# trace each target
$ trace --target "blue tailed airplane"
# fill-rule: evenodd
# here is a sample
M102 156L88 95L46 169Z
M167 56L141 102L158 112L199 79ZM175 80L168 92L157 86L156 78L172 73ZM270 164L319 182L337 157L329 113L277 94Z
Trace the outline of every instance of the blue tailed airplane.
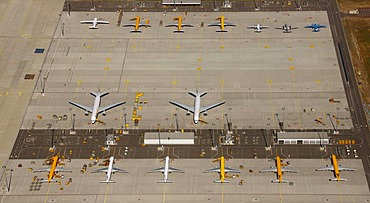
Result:
M327 26L314 23L313 24L303 27L306 28L311 28L313 32L319 32L320 30L320 28L326 28Z

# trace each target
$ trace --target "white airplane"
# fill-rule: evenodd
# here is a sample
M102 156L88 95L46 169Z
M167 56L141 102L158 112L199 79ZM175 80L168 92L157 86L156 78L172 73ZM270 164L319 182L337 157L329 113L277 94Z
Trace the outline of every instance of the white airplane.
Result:
M291 27L290 25L286 24L284 24L283 27L274 28L277 29L283 30L283 33L291 33L291 30L294 29L298 29L298 27Z
M157 182L158 183L172 183L172 181L168 179L168 174L172 172L180 173L184 173L184 171L169 166L169 160L170 162L169 156L166 156L164 160L165 162L165 166L160 168L154 169L153 170L146 172L149 173L159 172L163 173L163 179Z
M332 165L327 165L326 167L322 168L316 169L316 171L332 171L334 174L335 178L329 179L331 181L346 181L346 179L341 179L340 176L340 171L356 171L355 169L343 167L340 164L339 166L335 155L333 154L331 157L331 159Z
M235 27L236 25L231 23L225 22L225 17L223 16L221 16L219 17L214 20L219 20L219 22L217 23L209 24L208 27L212 26L216 26L220 28L221 29L216 30L216 32L228 32L226 29L225 31L225 27L229 26L233 26Z
M92 26L89 26L89 29L98 29L97 25L100 24L109 24L109 22L107 21L99 20L96 18L95 18L92 20L80 21L81 24L92 24Z
M125 102L120 102L110 105L104 107L100 107L101 102L101 98L106 95L110 93L109 92L105 92L101 93L100 91L96 93L94 92L90 92L91 95L95 96L95 98L93 106L87 106L76 103L72 101L69 101L69 103L75 106L84 110L85 110L85 113L86 117L89 113L93 114L91 116L91 121L93 125L96 122L98 114L102 113L103 117L104 116L106 115L106 111L116 107L120 105L127 103Z
M259 24L258 24L251 26L247 26L247 29L254 29L256 33L257 32L258 33L262 32L263 27L264 28L268 29L266 28L270 28L268 26L264 26Z
M180 17L176 17L172 20L177 21L179 22L176 24L169 24L164 27L177 27L177 29L172 31L174 32L172 33L184 33L185 31L180 28L185 27L194 27L194 26L189 24L185 24L181 23L183 22L183 20L182 16L178 16Z
M193 120L196 125L201 119L200 120L200 115L202 112L205 116L207 115L207 111L214 108L219 106L225 103L225 101L221 102L211 105L205 107L201 107L200 104L201 97L207 94L207 92L205 92L199 93L197 89L196 92L193 92L189 91L188 93L193 96L195 97L194 102L194 107L190 107L179 103L174 101L169 101L169 103L170 103L181 108L185 110L187 110L187 115L190 115L190 112L193 113Z
M113 167L114 162L114 158L112 155L109 160L109 166L107 168L103 168L93 171L90 172L93 173L105 172L106 174L107 179L105 180L101 180L100 183L115 183L115 181L110 179L112 178L111 177L112 173L128 173L128 171L121 169Z

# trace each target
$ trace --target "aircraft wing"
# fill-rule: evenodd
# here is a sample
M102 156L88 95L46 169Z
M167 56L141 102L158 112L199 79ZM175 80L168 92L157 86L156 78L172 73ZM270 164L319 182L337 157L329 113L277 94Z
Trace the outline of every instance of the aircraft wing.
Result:
M213 26L221 26L221 24L219 23L214 23L212 24L208 24L208 27Z
M226 173L240 173L240 171L235 169L233 169L229 167L224 167Z
M256 29L256 26L247 26L248 29Z
M202 113L208 110L212 109L221 105L225 103L225 101L221 102L208 106L204 107L202 107L200 109L200 113Z
M73 172L71 170L65 169L62 167L56 167L55 170L55 172Z
M205 170L203 173L219 172L220 172L220 167L214 167L216 168Z
M328 166L321 168L315 170L317 171L334 171L334 167L331 165L332 166Z
M184 171L180 169L177 169L173 167L169 167L169 170L167 171L171 172L182 173L184 173Z
M259 26L262 28L269 28L269 26Z
M320 28L326 28L328 26L322 25L317 26Z
M148 24L140 24L137 26L142 27L152 27Z
M276 27L275 29L283 30L285 29L281 27Z
M113 167L112 170L113 173L128 173L128 171L123 169Z
M291 27L291 29L298 29L298 27Z
M92 113L92 107L79 104L72 101L69 101L69 103L75 106L91 113Z
M193 25L187 24L183 24L180 26L185 27L195 27Z
M185 110L189 111L193 113L194 113L194 107L190 107L179 103L178 102L170 101L168 102L170 103Z
M113 104L103 107L99 107L98 113L100 113L106 111L107 111L120 105L122 105L126 103L127 102L120 102Z
M271 167L271 168L263 170L260 170L259 173L263 173L274 172L276 173L277 172L277 168L275 167Z
M304 28L315 28L311 25L307 25L309 26L304 26Z
M107 173L108 171L108 167L104 167L106 168L96 169L98 170L91 171L91 173L99 173L103 172Z
M164 27L178 27L178 24L169 24Z
M123 25L123 27L135 27L137 25L133 24L127 24Z
M298 173L298 171L297 170L289 169L288 169L284 167L282 167L281 170L282 172L293 173Z
M102 24L109 24L109 21L97 21L97 23Z
M231 23L225 22L224 21L224 26L236 26L236 25Z
M81 24L93 23L95 21L87 20L85 21L80 21Z
M357 171L355 169L343 167L342 166L338 166L338 170L341 171Z
M153 169L151 170L146 172L149 173L162 172L163 174L164 170L164 167L162 167L160 168Z

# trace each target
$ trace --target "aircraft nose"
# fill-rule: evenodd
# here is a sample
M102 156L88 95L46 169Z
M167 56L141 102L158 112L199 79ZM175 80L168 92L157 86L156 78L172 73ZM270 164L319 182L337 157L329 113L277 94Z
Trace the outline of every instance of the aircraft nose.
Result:
M194 122L196 125L199 121L200 120L194 120Z
M92 120L92 123L93 125L96 121L97 120Z

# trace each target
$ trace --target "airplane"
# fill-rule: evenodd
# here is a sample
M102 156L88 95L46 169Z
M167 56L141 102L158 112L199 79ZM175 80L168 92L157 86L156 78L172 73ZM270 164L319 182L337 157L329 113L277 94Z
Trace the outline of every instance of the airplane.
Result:
M216 30L216 32L227 32L229 31L225 30L225 27L229 26L233 26L235 27L236 25L231 23L225 22L225 20L224 16L221 16L217 18L214 20L219 20L220 22L218 23L208 24L208 27L212 26L216 26L220 27L220 29Z
M283 27L279 27L274 29L279 29L283 30L283 33L291 33L291 30L294 29L298 29L298 27L291 27L290 25L286 24L284 24Z
M98 29L97 25L100 24L109 24L109 22L107 21L99 20L96 18L95 18L92 20L80 21L81 24L92 24L92 26L89 26L89 29Z
M140 33L143 31L139 30L139 27L152 27L148 24L141 24L140 21L140 19L141 21L140 16L136 16L135 18L130 19L130 21L135 21L135 24L127 24L122 26L125 27L134 27L134 30L130 30L130 33Z
M233 169L229 167L225 167L225 160L224 156L220 156L222 157L218 158L212 162L219 162L220 166L218 167L212 168L214 169L209 169L203 172L204 173L218 172L220 176L219 175L220 179L219 180L215 180L214 183L229 183L229 181L225 180L225 178L229 177L225 174L229 172L232 173L242 173L239 170Z
M105 172L106 174L107 179L105 180L101 180L100 183L115 183L115 181L110 179L112 178L111 177L112 173L128 173L128 171L121 169L113 167L114 161L114 156L111 156L109 159L109 163L108 167L99 169L90 172L93 173Z
M182 23L183 19L182 16L178 16L180 17L176 17L172 20L176 21L177 19L178 23L176 24L169 24L164 27L177 27L177 29L172 31L175 33L184 33L184 30L181 30L182 27L195 27L192 25L188 24L184 24Z
M98 114L102 113L103 116L105 116L107 111L111 109L126 103L127 102L119 102L108 106L102 107L100 107L101 102L101 98L106 95L110 93L109 92L105 92L101 93L100 90L96 93L94 92L90 92L91 95L95 96L95 98L93 106L87 106L76 103L72 101L69 101L69 103L75 106L84 110L85 110L85 115L87 116L90 112L91 114L91 121L93 125L96 122Z
M277 178L278 179L270 181L273 183L288 183L288 181L282 179L283 177L283 173L285 172L294 173L298 173L298 171L290 169L285 168L286 164L282 164L282 160L283 161L279 156L276 156L275 161L275 165L274 167L270 167L270 169L262 170L258 172L262 173L273 172L277 174Z
M159 172L163 173L163 179L158 181L157 183L172 183L172 181L168 179L168 174L172 172L180 173L184 173L184 171L169 166L169 160L170 162L169 156L166 156L164 160L165 161L164 165L165 163L164 167L159 168L151 170L146 173L150 173Z
M253 26L247 26L247 29L255 29L255 32L259 33L262 32L263 27L264 28L268 29L266 28L269 28L269 26L265 26L258 24L257 24Z
M326 28L327 26L314 23L313 24L303 27L306 28L311 28L312 30L312 32L319 32L320 30L320 28Z
M71 173L72 172L71 170L67 170L62 167L57 166L60 164L59 159L59 155L55 155L57 156L53 156L50 160L51 164L50 168L39 169L37 170L33 170L33 172L49 172L47 180L43 180L40 182L49 182L47 183L54 182L58 182L58 181L53 179L56 173L61 172L67 172Z
M200 115L202 112L205 116L207 115L207 111L214 108L219 106L225 103L225 101L221 102L211 105L205 107L201 107L200 104L201 97L207 94L207 92L203 92L199 93L197 89L196 92L189 91L188 93L193 96L195 97L194 102L194 107L190 107L179 103L174 101L169 101L169 103L170 103L181 108L185 110L187 110L187 115L190 115L190 112L193 113L193 120L196 125L200 120Z
M331 157L331 161L332 165L327 165L326 167L322 168L316 169L316 171L332 171L334 174L335 176L336 177L328 180L332 181L346 181L346 179L341 179L340 176L340 171L356 171L355 169L343 167L340 165L338 165L337 160L335 155L333 154Z

